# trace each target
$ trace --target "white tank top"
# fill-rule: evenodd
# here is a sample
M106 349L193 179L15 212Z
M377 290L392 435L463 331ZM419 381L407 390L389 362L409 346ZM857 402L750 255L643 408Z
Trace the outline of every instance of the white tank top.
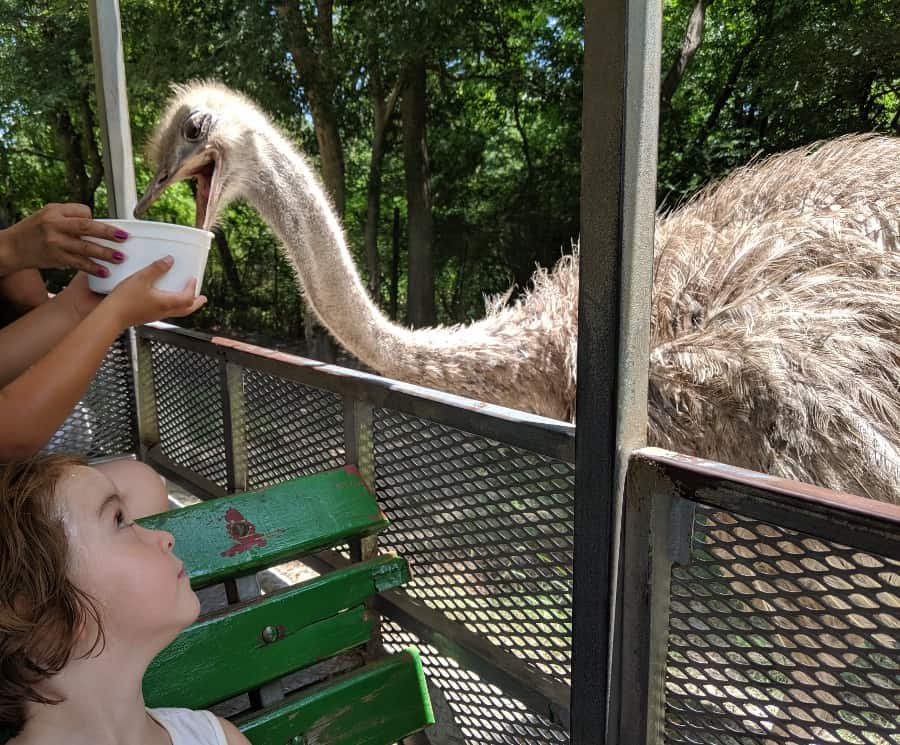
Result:
M172 741L172 745L227 745L225 734L217 717L209 711L197 711L181 708L161 708L151 709L147 708L147 713L167 731Z

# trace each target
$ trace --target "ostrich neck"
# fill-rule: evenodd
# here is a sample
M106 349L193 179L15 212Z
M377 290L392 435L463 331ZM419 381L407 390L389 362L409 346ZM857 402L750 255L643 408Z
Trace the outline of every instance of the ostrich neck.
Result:
M343 231L326 195L306 160L285 139L275 132L257 132L254 176L244 189L248 199L277 235L292 263L309 305L322 322L344 347L368 365L383 371L389 369L391 343L403 330L392 325L380 312L366 292L347 247Z

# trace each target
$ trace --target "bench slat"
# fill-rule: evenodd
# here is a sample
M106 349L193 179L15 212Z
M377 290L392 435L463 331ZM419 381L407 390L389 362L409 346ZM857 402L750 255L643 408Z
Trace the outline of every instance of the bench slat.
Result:
M225 497L138 520L143 527L170 531L176 537L175 552L184 562L194 588L199 588L228 578L247 574L301 555L340 544L349 538L376 534L388 524L386 519L353 466L291 480L264 490Z
M434 718L418 653L415 648L410 648L357 670L289 697L274 707L239 719L236 723L254 745L284 745L297 735L303 735L306 745L390 745L434 722Z
M190 627L157 656L146 673L143 688L148 705L203 708L367 641L374 623L360 606L365 599L378 592L402 585L410 578L406 559L383 556L311 580L297 586L204 619ZM277 633L277 641L267 642L262 634L268 626Z

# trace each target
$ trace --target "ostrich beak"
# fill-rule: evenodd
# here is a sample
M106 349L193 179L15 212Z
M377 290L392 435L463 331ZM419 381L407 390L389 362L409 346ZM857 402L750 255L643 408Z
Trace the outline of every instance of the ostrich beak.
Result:
M171 184L184 179L196 179L196 203L195 226L208 231L215 218L217 205L221 196L223 184L222 179L217 178L220 159L215 151L210 149L204 152L185 159L171 172L165 169L158 172L145 193L134 209L134 216L139 219L147 210Z
M153 180L150 186L141 198L133 210L133 214L135 218L140 218L173 181L167 172L161 171L155 175Z

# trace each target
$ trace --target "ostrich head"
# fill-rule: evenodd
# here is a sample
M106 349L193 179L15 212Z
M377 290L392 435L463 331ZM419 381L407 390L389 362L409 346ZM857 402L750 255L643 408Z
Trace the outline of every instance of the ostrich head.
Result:
M148 158L155 172L152 182L134 210L135 217L142 215L167 187L181 180L195 178L197 183L195 226L208 230L214 222L219 211L244 192L242 174L253 173L252 159L255 152L254 133L268 126L266 118L251 101L217 83L200 81L173 87L173 95L148 145Z

